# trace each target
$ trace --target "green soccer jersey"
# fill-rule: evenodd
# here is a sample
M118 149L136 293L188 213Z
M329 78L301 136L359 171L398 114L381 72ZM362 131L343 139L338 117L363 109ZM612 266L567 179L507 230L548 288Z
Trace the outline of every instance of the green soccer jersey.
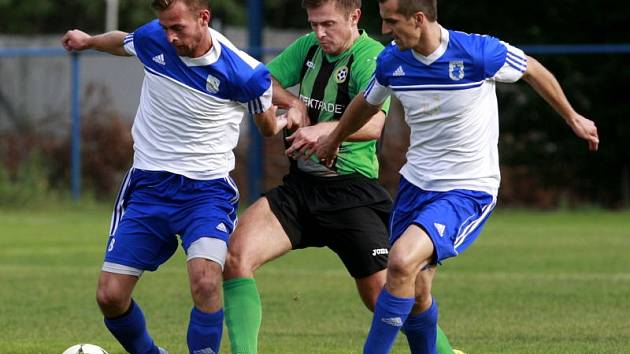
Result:
M314 33L308 34L298 39L267 65L273 77L285 88L299 84L299 97L306 104L311 124L339 119L352 99L366 88L375 70L377 56L384 47L361 30L360 36L349 49L336 56L328 55L321 49ZM377 178L379 167L376 151L376 140L357 142L343 142L332 170L319 163L315 155L309 160L298 160L298 169L316 175L326 175L359 173L369 178ZM382 110L387 113L389 106L389 100L383 105Z

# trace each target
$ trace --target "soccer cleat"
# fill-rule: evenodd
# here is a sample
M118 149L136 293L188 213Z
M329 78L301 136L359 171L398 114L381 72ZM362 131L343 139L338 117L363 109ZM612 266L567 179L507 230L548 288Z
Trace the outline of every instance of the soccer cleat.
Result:
M454 354L467 354L463 352L463 351L455 349L452 350Z
M157 354L168 354L168 351L166 349L159 347L158 348L159 353Z

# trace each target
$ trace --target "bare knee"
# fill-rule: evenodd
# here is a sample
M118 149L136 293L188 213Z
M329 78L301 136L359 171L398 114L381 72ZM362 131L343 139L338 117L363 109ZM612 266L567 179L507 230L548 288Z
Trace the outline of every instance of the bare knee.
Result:
M189 277L191 294L196 307L201 310L207 312L214 312L221 308L221 284L222 278L220 265L212 261L204 259L192 259L188 264Z
M252 261L252 257L247 257L247 251L244 247L240 247L237 243L229 247L223 274L225 279L230 279L244 277L253 277L257 266Z
M131 303L131 296L117 287L110 284L99 284L96 295L96 300L103 314L107 317L115 317L123 314L128 310Z
M388 279L406 283L413 282L419 270L419 265L420 261L408 253L403 252L399 252L394 254L390 252L387 273L388 271Z
M386 279L386 270L382 270L378 272L363 278L357 279L356 282L359 293L364 304L369 310L373 312L376 302L381 291L385 283Z
M191 278L191 290L192 294L195 299L200 298L206 298L210 296L219 292L220 288L220 281L219 277L215 276L208 276L198 275Z

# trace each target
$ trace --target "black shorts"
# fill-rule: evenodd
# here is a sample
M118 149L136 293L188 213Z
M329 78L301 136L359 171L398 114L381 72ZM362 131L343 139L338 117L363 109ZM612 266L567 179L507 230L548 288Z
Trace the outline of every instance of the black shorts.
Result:
M292 244L293 249L327 246L338 255L352 276L358 279L368 276L386 268L389 245L389 239L387 226L392 203L390 195L376 180L372 180L357 174L332 177L318 177L299 172L292 172L283 178L283 184L269 191L266 195L272 211L282 225Z

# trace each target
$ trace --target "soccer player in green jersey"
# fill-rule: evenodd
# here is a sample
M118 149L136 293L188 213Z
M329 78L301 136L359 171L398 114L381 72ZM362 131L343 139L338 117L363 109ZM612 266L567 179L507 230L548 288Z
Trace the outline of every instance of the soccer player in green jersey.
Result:
M283 184L269 191L244 212L230 240L224 274L225 315L233 354L257 353L257 341L262 315L260 299L254 278L254 271L265 263L295 249L327 246L338 255L355 281L360 296L365 305L372 311L379 293L385 282L388 250L388 233L387 224L392 203L389 194L377 181L379 167L376 152L376 141L380 136L389 104L385 104L367 125L351 136L342 145L336 161L329 169L315 158L307 159L303 156L319 137L332 132L351 99L365 89L375 69L375 59L384 47L357 27L361 12L361 0L303 0L302 5L306 10L313 31L295 41L268 65L273 78L273 104L288 110L287 139L292 147L290 173L283 178ZM441 331L437 341L441 353L452 353L452 348ZM284 89L299 84L299 97ZM262 131L266 136L274 133Z

